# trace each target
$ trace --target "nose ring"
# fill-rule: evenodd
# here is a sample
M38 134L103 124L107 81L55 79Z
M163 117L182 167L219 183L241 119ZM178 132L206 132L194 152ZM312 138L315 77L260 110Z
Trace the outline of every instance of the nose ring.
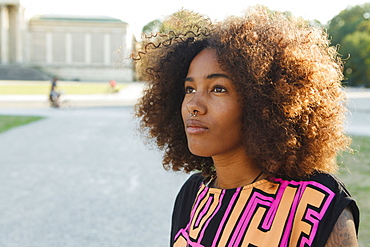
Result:
M196 117L198 112L197 110L194 110L193 113L189 112L190 116L192 117Z

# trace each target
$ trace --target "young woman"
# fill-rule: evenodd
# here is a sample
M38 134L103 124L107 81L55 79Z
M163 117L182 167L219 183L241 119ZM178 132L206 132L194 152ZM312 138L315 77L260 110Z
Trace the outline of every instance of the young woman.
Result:
M137 116L141 118L142 127L164 152L164 168L188 172L201 171L192 175L180 190L174 206L170 246L357 246L357 235L359 220L359 210L343 184L331 174L336 170L336 154L348 148L349 140L343 130L345 96L341 88L342 65L335 48L329 46L327 35L319 28L313 27L301 20L278 13L271 13L259 7L249 10L244 17L233 17L220 23L204 25L204 19L201 27L184 25L185 30L179 34L171 32L147 43L143 52L139 53L141 74L149 84L136 108Z

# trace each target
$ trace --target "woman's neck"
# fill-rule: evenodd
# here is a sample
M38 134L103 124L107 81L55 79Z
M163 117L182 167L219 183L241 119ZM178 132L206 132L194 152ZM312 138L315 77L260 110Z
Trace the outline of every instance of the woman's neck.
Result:
M244 186L262 178L263 176L260 169L247 155L244 150L229 157L213 157L213 160L216 171L217 176L213 183L213 186L218 188L225 189L230 189Z

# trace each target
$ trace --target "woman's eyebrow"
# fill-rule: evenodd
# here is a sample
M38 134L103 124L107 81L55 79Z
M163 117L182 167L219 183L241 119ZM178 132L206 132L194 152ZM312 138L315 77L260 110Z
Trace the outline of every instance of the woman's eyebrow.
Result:
M213 73L208 75L204 78L206 79L210 79L225 78L230 79L226 74L220 73ZM188 77L183 81L188 82L186 81L190 82L194 82L194 78L190 77Z
M184 81L184 82L188 82L186 81L190 82L194 82L194 79L191 77L186 77Z
M224 78L230 79L226 74L220 73L214 73L209 75L205 78L207 79L211 79Z

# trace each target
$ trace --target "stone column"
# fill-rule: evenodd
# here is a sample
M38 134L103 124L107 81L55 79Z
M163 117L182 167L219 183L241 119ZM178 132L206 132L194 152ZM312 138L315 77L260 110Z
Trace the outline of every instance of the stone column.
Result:
M111 65L111 58L112 54L111 43L111 34L106 34L108 33L104 34L104 65L108 66Z
M0 5L0 64L7 64L9 61L9 20L8 7L5 5Z
M92 62L92 38L90 33L85 33L85 63L86 65L90 65Z
M50 65L53 63L53 34L51 32L47 32L45 37L46 41L46 62L49 66Z
M9 6L9 62L12 63L21 63L23 59L22 58L22 42L21 29L20 27L21 23L20 6L18 5L11 5L13 6Z
M65 50L65 56L66 54L65 61L68 66L69 65L72 63L72 55L73 50L72 43L72 34L69 32L65 34L65 45L66 43Z

